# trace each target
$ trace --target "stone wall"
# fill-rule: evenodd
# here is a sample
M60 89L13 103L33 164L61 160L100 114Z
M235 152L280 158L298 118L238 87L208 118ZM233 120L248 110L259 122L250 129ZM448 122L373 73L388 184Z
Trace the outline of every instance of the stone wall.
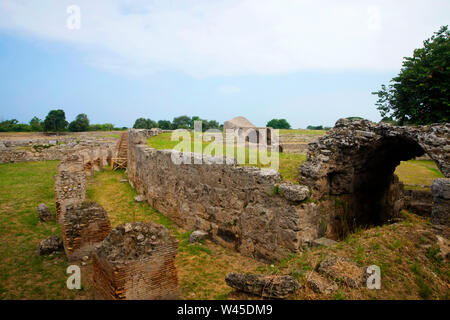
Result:
M433 181L432 187L433 205L431 217L431 222L434 224L445 225L450 226L450 179L437 179Z
M95 251L93 257L93 293L95 299L116 300L155 300L178 299L178 281L175 263L175 257L177 253L178 242L164 226L151 223L134 222L117 226L108 236Z
M427 126L407 127L394 126L384 123L378 124L365 120L357 120L339 119L335 126L316 142L310 143L306 162L299 167L300 182L310 187L313 191L312 199L320 204L320 208L327 220L327 236L336 237L344 236L346 232L355 228L381 224L395 218L401 209L405 207L405 202L403 198L402 186L394 174L395 169L401 162L427 154L437 165L440 170L446 177L450 177L450 124L439 124Z
M115 151L115 145L114 141L104 139L84 138L84 140L77 140L81 138L69 137L58 137L60 138L46 139L20 140L4 140L0 141L0 163L35 161L42 161L61 160L70 155L76 153L85 153L94 152L99 153L104 165L108 164Z
M273 170L237 166L233 161L229 164L215 164L219 158L204 156L202 165L186 164L175 165L171 157L187 157L191 159L202 155L166 150L156 150L144 145L147 137L146 130L132 130L128 133L128 166L127 170L129 181L139 193L145 195L150 205L182 227L192 230L197 229L208 232L213 240L225 246L233 248L245 255L268 261L280 259L290 252L296 252L319 236L320 217L317 205L306 201L309 194L308 188L283 182L279 173Z
M404 208L416 214L423 216L430 217L431 215L433 203L431 191L423 190L409 190L407 189L403 191L404 197Z
M65 209L68 204L75 203L79 201L84 201L86 197L86 177L82 157L77 155L71 155L61 161L58 166L58 172L55 176L55 182L54 189L55 187L56 210L56 220L61 223L64 215Z
M62 222L62 235L64 247L68 261L75 261L80 260L85 256L90 256L95 247L103 241L111 231L111 225L105 210L97 203L89 201L80 201L66 206Z

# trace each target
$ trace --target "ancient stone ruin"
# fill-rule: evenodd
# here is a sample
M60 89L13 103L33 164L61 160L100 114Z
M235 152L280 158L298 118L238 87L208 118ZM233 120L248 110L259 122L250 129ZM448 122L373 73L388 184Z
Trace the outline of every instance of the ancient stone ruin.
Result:
M449 138L450 124L441 124L428 126L410 127L399 127L383 123L379 124L373 123L367 120L354 120L340 119L332 129L315 143L310 143L306 163L300 166L300 183L309 186L313 192L312 199L319 205L323 227L321 233L332 238L340 238L357 226L366 226L383 224L396 216L404 206L402 187L394 173L396 166L404 161L427 154L437 165L440 170L446 177L450 177L450 163Z
M58 222L61 222L65 211L65 207L69 204L85 200L86 196L86 177L82 160L79 155L71 155L60 162L58 166L58 173L55 177L55 187L56 209L56 218Z
M434 224L450 226L450 179L435 179L432 186L433 205L431 217L431 222Z
M95 299L119 300L150 299L178 299L178 286L177 273L175 265L175 257L177 253L178 243L164 226L153 223L134 222L120 225L113 229L107 237L95 251L93 255L93 293Z
M239 140L240 138L244 142L248 142L256 144L271 145L273 133L272 132L273 129L268 127L257 127L254 125L247 119L244 117L240 116L224 122L223 131L225 133L229 132L233 132L235 137ZM227 135L225 137L229 138ZM233 141L230 142L233 143Z
M231 287L244 292L263 297L280 299L285 298L297 290L300 286L299 284L292 276L284 275L279 276L275 275L261 275L241 274L232 272L226 276L225 282Z
M105 210L97 203L89 201L71 203L66 206L64 215L62 221L62 231L64 247L68 261L75 261L80 260L85 256L90 256L94 248L102 242L107 236L111 230L111 225Z
M128 130L128 165L127 172L130 184L156 209L184 228L207 232L212 240L252 257L265 261L278 260L290 252L297 252L323 238L338 240L359 226L379 225L393 220L404 207L418 205L416 195L412 191L409 199L405 199L402 185L394 174L395 168L400 162L427 154L447 178L450 174L449 124L414 127L399 127L383 123L378 124L365 120L353 120L341 119L326 135L309 144L307 162L299 167L300 174L299 185L283 182L279 173L273 170L239 166L233 161L215 162L215 157L203 156L203 165L174 164L172 158L193 159L202 155L183 153L172 150L155 150L146 145L148 130ZM427 201L424 211L431 210L430 196Z
M55 235L54 236L50 236L41 241L38 246L38 251L39 255L48 255L53 253L54 252L61 250L63 246L59 236Z
M51 214L50 210L46 204L42 203L38 205L37 209L37 213L40 220L45 222L46 221L54 220L56 218Z
M104 163L109 161L114 151L114 142L110 139L98 137L80 136L59 136L55 137L32 139L28 139L6 140L0 141L0 163L34 161L40 161L59 160L76 153L95 150L100 156L96 158L101 158Z
M250 167L241 167L233 163L216 164L209 156L203 165L179 164L172 163L172 155L181 156L180 152L172 150L156 150L142 144L136 144L135 141L142 143L146 141L145 131L130 130L127 174L130 182L138 192L146 197L152 207L164 214L176 223L190 230L200 230L208 233L212 239L222 245L236 250L247 256L267 261L277 260L283 257L289 252L296 252L318 237L316 229L319 212L315 203L307 202L310 190L288 183L282 182L280 174L275 170ZM191 153L191 157L197 156Z

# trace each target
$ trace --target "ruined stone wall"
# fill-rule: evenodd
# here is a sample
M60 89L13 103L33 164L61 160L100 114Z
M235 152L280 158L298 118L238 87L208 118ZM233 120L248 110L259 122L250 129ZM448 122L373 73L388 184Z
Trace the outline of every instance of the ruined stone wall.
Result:
M164 226L152 223L133 222L117 226L112 231L94 252L93 257L93 293L95 299L116 300L145 300L178 299L178 281L175 261L178 245L177 241Z
M72 155L62 160L58 166L58 172L55 176L55 182L54 189L55 187L56 210L56 221L61 222L64 215L65 209L68 204L75 203L79 201L84 201L86 197L86 175L85 175L82 157L77 155Z
M80 260L85 256L90 256L95 247L101 243L107 236L111 230L111 225L105 210L97 203L89 201L79 201L66 206L62 221L62 230L64 247L68 261L75 261Z
M100 154L104 165L108 164L114 152L115 146L114 142L108 140L94 139L77 140L76 138L67 138L51 139L17 140L8 140L0 141L0 163L36 161L42 161L61 160L70 155L76 153L96 152Z
M384 123L379 124L364 120L357 120L339 119L335 126L316 142L310 143L306 162L299 167L300 183L310 186L313 191L312 199L319 203L320 209L327 218L327 234L331 237L344 236L346 232L360 226L367 226L385 223L395 218L401 209L405 207L405 202L403 198L402 185L394 174L395 169L401 162L419 157L427 154L437 165L446 178L450 176L450 124L439 124L427 126L407 127L394 126Z
M275 260L285 256L290 252L296 252L313 240L319 237L320 216L317 205L308 201L309 191L307 187L282 182L280 174L274 170L237 166L234 161L229 164L215 164L217 157L204 157L202 165L186 164L178 165L172 162L172 157L199 157L199 155L168 150L156 150L144 145L146 138L146 130L130 130L128 136L128 166L127 170L129 181L139 193L145 195L150 205L182 227L192 230L197 229L208 232L212 239L225 246L233 248L245 255L255 257L262 260Z
M450 179L446 178L447 179L438 179L434 180L432 187L433 205L431 217L431 222L434 224L450 226Z

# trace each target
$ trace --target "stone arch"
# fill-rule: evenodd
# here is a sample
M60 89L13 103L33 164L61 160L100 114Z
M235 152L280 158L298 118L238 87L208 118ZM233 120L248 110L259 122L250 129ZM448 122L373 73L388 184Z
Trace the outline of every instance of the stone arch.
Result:
M366 120L355 120L339 119L333 129L315 143L309 145L307 160L300 168L300 182L311 187L314 199L319 202L327 227L327 235L335 238L342 236L356 227L381 224L386 222L395 217L403 207L402 198L402 187L394 173L395 169L400 162L415 158L426 153L434 160L441 171L446 177L450 176L448 141L449 143L449 124L417 127L399 127L386 124L376 124Z

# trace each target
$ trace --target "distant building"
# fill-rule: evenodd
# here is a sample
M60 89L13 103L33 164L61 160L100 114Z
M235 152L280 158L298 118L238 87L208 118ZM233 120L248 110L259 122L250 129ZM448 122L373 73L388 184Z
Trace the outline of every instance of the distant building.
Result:
M223 128L225 134L227 130L234 130L234 132L238 138L243 138L247 142L259 144L265 144L270 145L272 138L272 128L268 127L257 127L244 117L239 116L225 122Z

